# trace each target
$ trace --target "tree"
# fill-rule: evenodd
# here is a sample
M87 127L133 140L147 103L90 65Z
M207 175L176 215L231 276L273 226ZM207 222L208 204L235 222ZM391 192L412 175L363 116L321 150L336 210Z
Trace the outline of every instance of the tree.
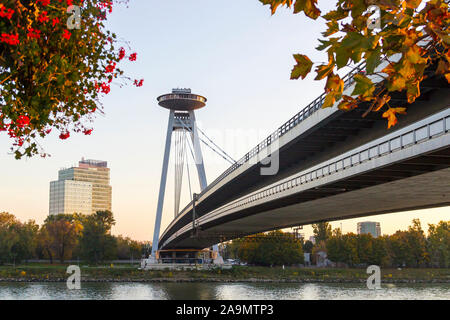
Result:
M11 253L14 257L16 262L18 262L29 259L33 256L36 246L36 238L38 233L39 227L34 220L31 220L26 223L20 223L22 222L15 223L12 227L13 232L16 234L16 240L13 244L11 248Z
M430 253L430 258L432 265L437 267L448 268L450 265L450 221L440 221L438 225L429 224L428 249Z
M331 225L327 222L320 222L322 223L313 224L312 227L313 227L313 231L316 243L320 242L321 241L325 241L331 237L332 236L332 232Z
M334 232L333 236L327 240L326 245L328 253L328 257L331 261L344 263L353 266L358 264L371 265L384 265L386 261L385 257L387 253L385 243L385 239L381 237L377 238L373 238L370 234L366 234L358 235L351 233L343 235L339 232Z
M59 259L60 263L64 263L64 260L69 258L72 256L72 252L78 243L78 238L83 228L81 222L76 219L74 215L68 215L61 214L57 215L51 215L47 217L40 231L40 235L41 243L49 255L51 261L53 261L53 257Z
M117 256L117 241L110 233L111 229L115 222L112 212L108 211L98 211L94 214L85 216L82 223L83 225L83 232L80 241L80 250L82 257L92 263L98 263Z
M122 260L137 259L141 258L143 251L144 244L133 240L128 237L118 236L117 238L116 236L117 248L117 258Z
M413 265L417 267L425 265L429 260L429 256L427 250L426 238L423 229L422 231L421 223L419 219L414 219L412 222L412 226L409 227L406 236L408 244L413 260Z
M390 236L387 242L388 244L388 250L391 262L394 266L401 266L414 267L425 266L429 260L429 256L427 250L427 242L419 220L414 218L412 226L409 227L408 231L397 231L394 235Z
M33 254L35 245L35 240L38 228L35 222L31 220L26 223L22 223L16 219L14 215L4 212L0 214L0 264L7 262L19 262L31 258Z
M45 152L38 148L37 139L46 137L54 129L58 130L60 139L68 139L71 132L81 132L88 135L93 131L89 124L97 113L103 113L99 97L109 93L112 81L120 86L132 80L124 75L119 66L123 59L136 60L136 53L127 55L124 46L117 48L119 42L115 34L106 29L104 22L113 7L113 0L63 0L59 1L41 0L3 0L0 6L0 131L5 131L13 141L11 149L17 158L39 154L46 156ZM79 27L67 20L72 17L66 12L72 4L81 7L81 23ZM143 80L134 80L135 86L142 86ZM73 29L68 30L68 24L72 24ZM124 0L119 0L115 2L128 2Z
M273 231L266 234L262 233L250 236L237 240L233 240L233 245L237 245L237 257L241 260L251 264L267 266L282 265L290 265L303 263L304 259L302 245L300 241L291 235L280 231Z
M312 248L313 250L314 244L309 240L308 240L304 242L303 247L303 251L306 253L312 253Z
M420 83L428 76L424 73L430 66L435 65L437 74L444 76L450 83L450 37L448 33L450 23L449 4L443 0L336 0L335 9L323 14L317 6L318 0L259 0L266 5L270 5L273 15L280 6L293 8L295 15L302 12L308 17L315 20L320 17L326 20L327 30L321 34L326 38L319 40L320 44L316 49L322 51L326 50L329 61L316 67L316 80L327 79L325 89L326 95L323 107L330 107L339 102L338 107L343 110L351 110L361 105L369 105L366 113L384 110L383 117L388 119L389 128L397 123L397 114L405 114L406 106L390 104L390 94L396 91L405 92L409 104L413 103L420 95ZM354 90L351 95L343 95L344 81L335 71L359 63L363 58L366 62L365 74L358 74L353 77L356 82ZM296 64L291 74L291 79L305 78L312 71L313 63L306 55L294 54ZM381 11L380 29L372 27L372 12L368 9L375 4ZM384 81L385 87L377 87L374 82L379 79ZM385 63L382 70L376 69L381 63Z

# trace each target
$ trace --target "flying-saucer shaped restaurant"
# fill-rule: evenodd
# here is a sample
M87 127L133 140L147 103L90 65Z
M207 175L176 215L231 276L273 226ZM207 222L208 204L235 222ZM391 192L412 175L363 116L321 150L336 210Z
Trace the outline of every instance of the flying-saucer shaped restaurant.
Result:
M160 106L170 110L181 111L191 111L199 109L205 107L207 100L205 97L198 95L190 93L180 93L172 92L172 93L161 96L157 98Z

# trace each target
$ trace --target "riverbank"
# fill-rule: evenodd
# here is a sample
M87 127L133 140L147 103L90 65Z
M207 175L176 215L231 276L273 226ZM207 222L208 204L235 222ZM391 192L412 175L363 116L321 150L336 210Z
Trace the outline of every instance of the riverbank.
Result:
M85 266L81 265L82 282L207 282L246 282L250 283L263 282L302 283L361 283L366 282L369 276L364 269L311 268L299 268L291 267L283 269L279 267L251 267L235 266L229 270L222 270L218 269L205 271L148 271L138 270L136 266ZM31 264L18 266L0 266L0 282L65 282L69 276L66 272L67 265L54 265ZM382 269L382 282L387 283L450 283L450 269Z

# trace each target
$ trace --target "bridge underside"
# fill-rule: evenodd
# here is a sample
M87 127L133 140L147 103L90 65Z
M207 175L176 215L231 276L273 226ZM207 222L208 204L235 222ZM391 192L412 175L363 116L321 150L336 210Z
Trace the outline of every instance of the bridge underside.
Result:
M305 225L321 221L328 221L427 208L450 206L450 147L438 151L368 172L364 174L331 183L319 188L310 189L300 193L227 215L223 218L217 219L213 223L203 225L197 236L186 234L170 244L165 248L204 248L214 244L249 234L300 225Z

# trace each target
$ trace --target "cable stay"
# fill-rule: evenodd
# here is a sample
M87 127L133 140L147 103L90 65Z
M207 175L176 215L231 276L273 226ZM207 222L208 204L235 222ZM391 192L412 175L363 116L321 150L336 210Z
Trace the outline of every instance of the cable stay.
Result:
M198 131L203 134L203 136L215 146L218 150L217 150L200 137L199 136L199 140L202 142L209 148L225 160L231 164L235 164L236 162L232 157L228 155L225 151L218 146L208 137L206 135L201 129L197 127ZM188 132L192 133L192 130L180 119L179 119L182 125Z
M180 201L182 185L182 181L184 169L185 154L186 146L186 136L184 130L176 130L175 133L175 199L174 212L175 218L178 214L180 205Z
M221 148L213 141L197 126L198 131L203 134L204 137L209 141L218 149L227 157L232 164L236 163L236 161Z

